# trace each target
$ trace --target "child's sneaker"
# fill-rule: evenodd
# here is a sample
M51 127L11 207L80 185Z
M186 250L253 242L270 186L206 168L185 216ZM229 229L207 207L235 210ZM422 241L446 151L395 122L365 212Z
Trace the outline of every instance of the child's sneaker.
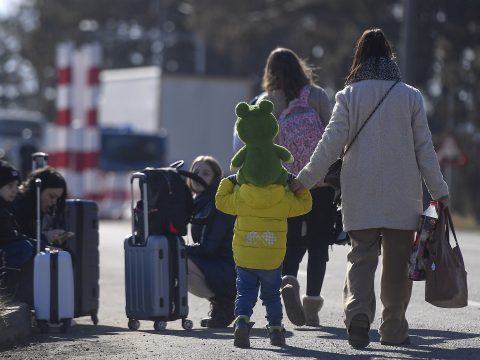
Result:
M240 315L235 319L234 328L234 346L241 348L250 348L249 334L252 327L254 323L249 321L249 316Z
M270 340L271 345L278 346L285 346L286 343L285 338L285 330L283 326L283 325L278 326L274 326L268 325L266 326Z

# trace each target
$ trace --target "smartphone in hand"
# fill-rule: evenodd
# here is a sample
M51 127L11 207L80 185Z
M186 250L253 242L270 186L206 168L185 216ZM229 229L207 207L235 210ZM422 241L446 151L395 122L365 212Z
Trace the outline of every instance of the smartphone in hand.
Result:
M74 233L69 231L64 231L59 237L60 244L61 243L63 243L74 236L75 235Z

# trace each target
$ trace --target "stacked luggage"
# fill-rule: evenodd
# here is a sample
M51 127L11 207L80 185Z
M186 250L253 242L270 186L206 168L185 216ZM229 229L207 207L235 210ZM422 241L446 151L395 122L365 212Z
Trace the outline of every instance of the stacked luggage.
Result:
M147 168L142 172L134 173L131 178L131 186L132 234L124 240L125 262L126 314L129 320L128 327L132 330L137 330L140 325L139 320L154 320L154 330L165 330L168 321L181 319L183 328L189 331L193 326L193 322L187 319L188 312L187 266L185 245L182 235L186 235L188 223L193 210L193 202L191 193L182 176L187 176L205 185L203 180L196 175L177 169L183 164L183 160L164 168ZM137 179L140 186L141 199L134 207L134 183Z

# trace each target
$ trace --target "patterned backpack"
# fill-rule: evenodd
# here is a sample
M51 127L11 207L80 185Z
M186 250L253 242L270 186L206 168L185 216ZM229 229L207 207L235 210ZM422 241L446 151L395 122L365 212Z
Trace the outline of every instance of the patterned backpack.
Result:
M324 132L324 127L317 111L310 106L308 102L311 86L306 84L302 89L299 97L291 101L286 109L282 111L278 120L280 129L278 139L278 143L288 149L294 155L294 162L290 164L284 164L288 171L296 175L308 162Z

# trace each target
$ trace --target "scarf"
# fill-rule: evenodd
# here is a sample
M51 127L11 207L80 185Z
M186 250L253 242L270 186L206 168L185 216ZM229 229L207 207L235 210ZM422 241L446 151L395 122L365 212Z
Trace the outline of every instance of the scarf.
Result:
M193 201L194 202L192 218L191 223L203 225L209 222L213 216L215 211L215 196L217 189L219 185L219 180L212 183L208 188L201 193L196 196Z
M346 86L347 85L364 80L378 80L399 81L401 80L400 71L398 65L391 59L384 57L370 57L362 64L357 72L352 79L346 82Z

